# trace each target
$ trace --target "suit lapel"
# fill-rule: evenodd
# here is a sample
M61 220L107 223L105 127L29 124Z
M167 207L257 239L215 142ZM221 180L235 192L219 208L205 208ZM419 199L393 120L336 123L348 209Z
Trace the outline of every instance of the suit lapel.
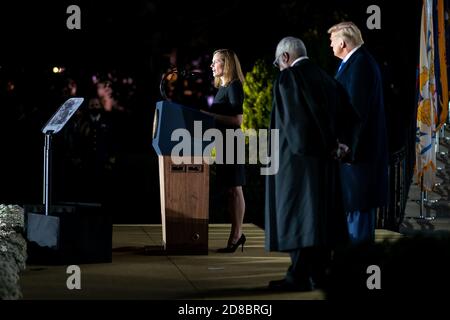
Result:
M355 51L338 72L337 72L335 77L336 79L348 69L356 58L360 55L363 53L361 52L365 49L362 47L359 48L359 49Z

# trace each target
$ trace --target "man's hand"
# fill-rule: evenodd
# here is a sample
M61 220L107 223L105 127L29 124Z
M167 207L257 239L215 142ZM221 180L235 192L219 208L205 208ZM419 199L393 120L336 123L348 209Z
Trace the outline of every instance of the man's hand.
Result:
M347 145L340 143L338 143L338 145L336 149L333 152L334 159L338 160L342 160L345 156L349 154L350 150L350 149Z

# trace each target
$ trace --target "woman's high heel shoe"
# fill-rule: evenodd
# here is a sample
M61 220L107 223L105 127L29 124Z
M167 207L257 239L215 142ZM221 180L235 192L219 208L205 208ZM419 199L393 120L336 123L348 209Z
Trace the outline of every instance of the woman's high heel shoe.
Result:
M241 245L242 245L241 251L243 252L244 245L246 241L246 238L244 234L242 234L240 238L237 242L233 244L229 244L226 248L222 248L217 250L218 253L231 253L235 252L237 248Z

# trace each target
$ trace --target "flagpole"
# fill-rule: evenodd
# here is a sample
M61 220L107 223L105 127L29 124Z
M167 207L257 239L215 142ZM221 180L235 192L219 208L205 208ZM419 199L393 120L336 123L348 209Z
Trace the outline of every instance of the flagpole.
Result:
M421 177L420 189L421 187L420 198L420 213L419 217L421 220L424 216L423 217L424 207L424 201L425 201L424 197L426 196L425 192L423 188L423 174Z
M428 200L428 192L424 189L423 174L420 179L420 191L421 189L420 196L420 212L419 217L416 217L416 219L421 220L434 220L435 218L434 216L430 216L429 213L428 209L431 208L432 205L438 201L436 200ZM427 207L426 210L425 210L425 206Z

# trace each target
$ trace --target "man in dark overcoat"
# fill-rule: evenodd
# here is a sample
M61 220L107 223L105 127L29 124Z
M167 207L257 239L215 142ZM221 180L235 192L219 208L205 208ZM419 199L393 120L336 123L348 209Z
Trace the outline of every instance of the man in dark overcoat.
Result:
M276 174L266 176L265 230L266 250L288 252L292 262L284 279L271 281L268 288L283 290L309 291L322 285L331 249L346 240L347 234L345 215L342 205L339 176L339 163L335 157L339 136L346 137L338 122L344 103L343 95L338 83L309 59L303 42L299 38L287 37L281 40L277 46L274 65L281 70L274 84L270 128L279 130L279 144L271 144L271 152L279 152L279 169ZM352 141L339 141L350 146Z
M354 147L352 146L354 157L354 161L350 163L342 163L341 168L344 203L347 214L347 221L351 241L356 244L366 241L373 242L375 237L376 211L378 207L386 206L388 199L388 159L387 134L381 75L379 68L375 60L364 45L361 33L358 27L353 22L343 22L331 27L328 31L334 55L342 60L341 64L336 75L336 79L345 89L348 94L351 105L361 120L361 124L353 134Z

